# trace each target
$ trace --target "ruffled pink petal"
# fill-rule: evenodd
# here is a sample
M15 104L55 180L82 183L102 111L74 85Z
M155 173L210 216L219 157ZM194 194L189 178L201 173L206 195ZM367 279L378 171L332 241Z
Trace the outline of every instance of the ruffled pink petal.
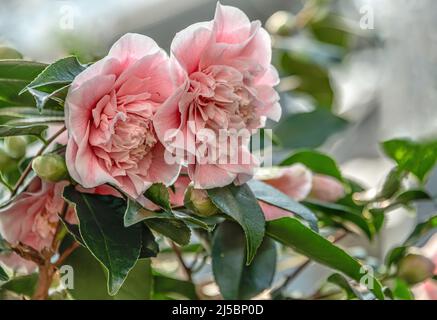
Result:
M192 25L177 33L174 38L171 45L171 52L178 62L181 68L188 74L190 74L198 70L201 55L204 50L211 40L212 32L212 26L211 22L201 22Z
M232 183L236 178L237 174L227 171L214 164L198 164L194 165L188 165L188 173L194 185L194 188L201 189L209 189L219 187L223 187L228 185Z
M125 67L131 63L136 61L142 58L147 55L151 55L157 52L162 50L156 43L153 39L144 35L132 33L128 33L123 36L116 42L114 44L109 51L108 56L116 59L120 61Z

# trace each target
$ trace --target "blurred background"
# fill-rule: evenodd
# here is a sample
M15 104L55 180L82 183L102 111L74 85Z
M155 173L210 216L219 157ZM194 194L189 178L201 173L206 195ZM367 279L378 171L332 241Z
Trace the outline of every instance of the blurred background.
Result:
M238 7L252 19L260 19L271 34L274 52L273 61L281 76L280 91L284 116L278 124L273 124L274 162L281 162L292 150L304 148L317 148L333 156L339 162L346 175L369 187L377 187L394 165L382 155L379 142L392 138L405 138L420 139L432 137L437 134L437 74L434 70L437 60L437 2L430 0L268 0L220 1ZM94 61L105 55L112 43L125 32L138 32L154 38L164 49L168 50L174 34L192 23L213 19L216 0L108 0L104 1L2 0L0 8L0 57L23 57L27 59L50 62L70 54L77 55L82 62ZM421 205L416 217L405 209L397 209L390 213L382 237L374 244L365 244L374 256L383 256L389 248L403 240L416 223L435 211L432 205ZM429 178L428 189L434 196L437 192L437 175ZM310 269L306 280L323 271ZM346 240L346 245L355 246L354 240ZM296 282L296 286L303 287L308 284Z

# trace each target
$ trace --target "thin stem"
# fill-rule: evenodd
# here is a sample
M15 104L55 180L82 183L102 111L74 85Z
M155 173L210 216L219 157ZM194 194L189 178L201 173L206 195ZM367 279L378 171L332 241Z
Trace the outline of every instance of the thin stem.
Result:
M172 249L175 253L177 258L185 273L188 280L188 281L192 282L192 273L191 269L187 266L182 256L182 254L180 248L172 241L170 241L170 246L171 244Z
M80 245L78 242L75 242L63 252L59 258L54 264L55 267L58 267L62 265L65 261Z
M31 172L32 168L32 162L31 160L21 175L13 189L12 189L10 197L12 198L18 191L20 187L24 182L29 173ZM35 158L43 154L44 151L48 148L50 144L58 138L66 129L66 127L64 126L51 137L50 137L33 158Z

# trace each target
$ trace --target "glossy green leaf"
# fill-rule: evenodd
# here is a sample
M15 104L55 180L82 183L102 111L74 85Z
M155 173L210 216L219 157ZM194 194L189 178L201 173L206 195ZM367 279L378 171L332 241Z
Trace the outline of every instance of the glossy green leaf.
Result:
M108 290L111 295L116 294L139 257L141 249L141 244L142 230L140 225L135 225L128 228L124 227L123 220L123 216L126 210L126 204L124 200L116 197L82 193L78 192L73 186L67 186L64 191L64 198L75 205L79 221L79 229L85 243L93 254L107 269L109 273L108 280Z
M31 89L35 89L52 85L58 85L64 86L72 82L76 76L86 69L86 67L80 64L76 57L70 56L59 60L49 65L43 70L39 73L37 77L30 82L22 92Z
M256 198L264 202L285 210L293 213L304 220L309 223L309 225L314 231L318 232L317 218L313 212L305 206L295 201L277 189L267 184L260 181L254 180L250 180L248 184L254 194Z
M417 224L412 232L404 242L401 246L396 247L390 250L386 257L385 263L389 267L394 264L396 264L404 257L407 252L408 247L414 245L424 236L431 232L437 228L437 215L431 217L427 220L421 223Z
M169 193L167 188L164 184L160 183L155 183L145 192L145 196L154 203L164 209L164 210L171 211L171 207L169 199Z
M288 217L268 222L267 227L266 234L276 240L288 246L313 260L343 273L356 281L360 281L365 274L360 263L343 250L307 227L296 218ZM367 277L373 285L369 285L369 289L373 292L378 299L384 299L381 285L378 280L367 274Z
M74 239L76 241L82 245L82 246L86 247L86 245L80 233L79 226L75 224L71 224L64 219L65 218L60 217L61 220L63 224L68 232Z
M320 65L315 61L312 61L310 56L302 54L290 52L284 52L280 58L279 65L280 70L282 70L284 75L289 76L296 76L299 80L299 85L293 91L293 93L303 94L310 97L315 101L315 105L322 106L329 109L332 107L333 99L334 96L329 77L328 70L324 67Z
M156 257L159 252L159 246L157 242L155 241L155 237L151 231L147 226L143 225L142 236L142 243L141 250L139 258L141 259L153 257Z
M45 125L36 125L20 126L0 125L0 137L15 136L30 135L38 137L38 138L42 138L42 135L45 130L49 127Z
M124 216L124 223L125 227L129 227L142 221L146 219L157 217L158 213L144 208L138 203L132 199L128 199L127 202L127 207ZM167 216L169 215L164 215Z
M189 243L191 236L191 231L186 224L182 221L178 219L172 218L152 218L144 221L147 226L153 230L169 238L180 245L186 245Z
M250 264L263 240L265 231L265 218L256 198L247 184L236 186L232 184L222 188L216 188L208 190L208 194L212 202L224 213L236 221L243 229L246 236L247 245L246 258L246 263Z
M59 111L47 109L40 112L33 107L28 107L24 106L22 107L6 107L0 108L0 124L4 124L16 126L35 125L45 125L49 123L54 123L56 122L62 124L64 123L64 111Z
M19 92L39 74L46 66L45 64L21 60L7 60L0 60L0 108L4 107L19 106L32 106L34 103L32 96L28 93L19 96Z
M214 277L220 289L220 291L224 299L249 299L255 296L271 286L276 268L276 249L275 244L270 238L265 238L258 250L257 253L249 266L245 265L246 255L245 237L243 232L239 226L232 222L223 222L218 227L213 238L212 251L212 265Z
M394 286L392 290L393 295L396 300L411 300L415 299L407 283L401 279L397 278L394 282Z
M0 46L0 59L21 59L23 58L22 54L13 48L8 47L4 46Z
M373 232L370 227L369 222L361 213L361 212L353 208L343 205L332 203L323 202L315 200L308 200L303 202L304 205L312 210L328 215L330 218L339 223L350 222L354 224L360 228L366 235L370 240L373 236Z
M382 143L382 147L385 153L398 164L399 169L405 171L410 172L416 176L420 181L424 182L437 161L437 141L416 142L406 139L394 139Z
M36 287L38 279L38 274L34 273L33 274L21 276L18 276L11 279L7 282L2 285L1 288L15 293L17 294L24 295L28 297L30 297L34 294Z
M181 298L193 300L197 300L198 298L195 287L191 282L173 278L154 272L154 299L164 296L176 299L181 299Z
M342 175L339 168L336 163L332 158L325 154L318 151L312 150L302 150L293 153L280 163L281 166L288 166L293 164L300 163L304 165L312 171L321 174L333 177L341 181L343 180Z
M274 132L283 147L290 149L307 148L315 148L320 146L332 135L341 132L346 128L348 123L344 120L334 115L327 110L322 108L319 108L310 112L298 113L289 115L283 118L279 124L274 128Z
M9 279L9 277L5 270L3 269L1 265L0 266L0 281L8 281Z
M92 255L86 248L78 247L67 259L65 263L73 268L74 272L74 287L67 290L73 298L79 300L113 300L132 299L139 300L150 299L152 293L153 283L152 272L150 264L150 260L139 260L129 274L123 285L115 296L109 295L107 291L106 278L106 273L104 268Z
M369 300L375 297L370 297L362 293L353 286L350 281L342 275L338 273L335 273L328 277L327 281L331 283L335 284L341 288L346 292L348 300L354 299L365 300Z

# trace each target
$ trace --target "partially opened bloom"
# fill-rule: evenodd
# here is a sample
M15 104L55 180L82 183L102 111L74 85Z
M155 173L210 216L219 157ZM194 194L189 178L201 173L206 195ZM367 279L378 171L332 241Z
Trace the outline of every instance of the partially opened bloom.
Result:
M267 168L262 168L258 169L255 178L264 182L272 186L296 201L301 201L310 198L321 201L328 202L335 202L345 196L345 190L343 184L339 181L332 177L311 172L308 168L299 163L290 166ZM266 220L273 220L292 215L290 212L260 201L260 205L265 215Z
M4 265L15 273L22 274L29 274L33 272L37 269L37 264L34 262L23 258L16 253L14 252L1 252L0 255L0 264Z
M59 219L59 215L63 210L65 201L62 197L63 188L69 183L65 181L57 183L46 182L36 177L28 187L26 191L21 193L17 197L10 205L0 210L0 233L5 240L14 245L20 243L29 246L38 251L42 251L45 248L50 248L54 237ZM69 208L66 215L66 219L71 223L77 222L73 208Z
M291 198L297 201L304 200L310 193L312 186L312 172L302 164L296 164L287 167L271 168L264 170L263 169L259 170L255 176L255 178L264 182L274 187ZM292 215L292 213L261 201L259 203L263 211L267 221L273 220Z
M118 187L132 197L137 198L153 183L160 182L170 185L178 174L179 166L167 164L164 160L164 148L156 137L152 121L155 113L174 90L167 54L151 39L137 34L127 34L117 41L110 50L107 56L89 67L73 80L66 101L66 123L69 135L66 156L66 161L70 175L85 188L91 188L107 183Z
M264 126L267 118L278 120L281 114L278 94L273 88L278 82L277 72L271 65L271 43L269 35L261 26L259 21L251 22L243 12L236 8L217 4L214 20L194 24L176 34L171 46L173 70L179 84L178 88L158 111L154 123L158 137L166 146L170 152L183 151L184 160L188 162L188 173L196 188L210 188L224 186L233 182L242 183L249 179L258 163L251 154L248 147L250 135L255 130ZM232 145L231 139L240 136L237 143ZM181 135L183 140L178 139Z
M330 202L335 202L345 196L345 189L342 183L336 179L330 176L318 174L314 174L312 181L311 197L321 201Z

